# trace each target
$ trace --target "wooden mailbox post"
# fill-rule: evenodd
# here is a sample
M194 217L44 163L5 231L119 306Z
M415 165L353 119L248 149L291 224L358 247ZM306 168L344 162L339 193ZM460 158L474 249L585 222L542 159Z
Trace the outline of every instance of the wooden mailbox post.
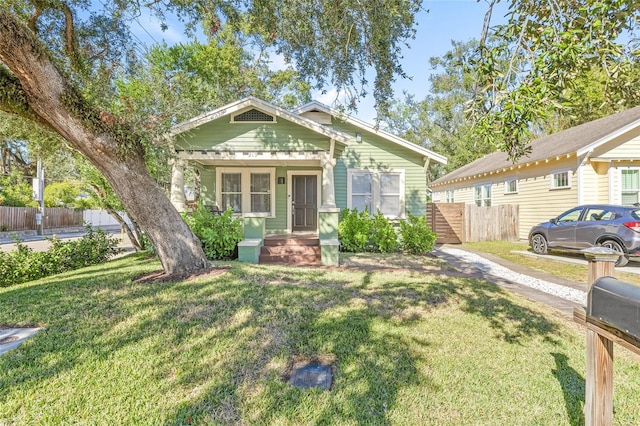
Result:
M574 320L586 326L587 330L586 346L586 384L585 407L585 426L607 426L612 425L613 409L613 342L617 343L640 355L640 339L614 326L591 315L583 309L575 308L574 313ZM615 262L619 255L611 250L598 247L584 250L585 256L589 262L588 294L592 291L592 287L596 280L605 277L613 277Z

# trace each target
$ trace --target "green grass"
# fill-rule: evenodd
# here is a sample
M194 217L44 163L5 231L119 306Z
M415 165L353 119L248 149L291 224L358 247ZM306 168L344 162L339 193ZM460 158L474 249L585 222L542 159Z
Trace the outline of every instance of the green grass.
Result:
M528 244L524 242L491 241L489 242L482 242L464 243L460 248L468 248L495 255L529 268L574 281L586 283L588 276L588 267L583 265L554 260L548 257L540 257L523 254L516 252L523 252L530 251ZM624 268L619 268L623 270L616 271L616 278L631 283L640 284L640 275L629 273L623 273ZM555 254L569 258L573 257L584 259L583 254L557 253L553 252Z
M231 267L216 276L189 281L153 284L136 282L135 277L160 267L138 254L104 264L0 290L0 325L44 325L46 329L0 358L0 424L182 425L198 424L297 425L303 424L430 425L582 425L583 417L585 355L584 332L566 318L486 282L462 277L437 260L419 257L399 257L401 262L413 265L411 270L377 270L371 264L390 266L399 258L380 256L346 256L348 262L361 268L298 268L230 263ZM640 368L636 357L616 347L614 421L621 425L640 424L637 395L640 384ZM283 380L294 356L334 358L335 379L332 391L295 389Z

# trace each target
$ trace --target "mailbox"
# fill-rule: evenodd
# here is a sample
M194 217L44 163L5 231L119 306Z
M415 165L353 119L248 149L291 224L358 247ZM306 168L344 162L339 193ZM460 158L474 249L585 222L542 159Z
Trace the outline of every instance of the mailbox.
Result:
M587 309L588 314L606 323L635 337L640 339L640 287L608 277L604 277L595 281L588 294Z

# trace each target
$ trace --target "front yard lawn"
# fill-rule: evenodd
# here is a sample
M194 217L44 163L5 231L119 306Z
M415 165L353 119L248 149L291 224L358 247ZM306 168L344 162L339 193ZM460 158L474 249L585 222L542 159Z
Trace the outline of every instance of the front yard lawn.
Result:
M18 348L0 357L0 424L149 424L253 424L299 425L303 424L492 425L583 425L585 355L584 332L567 318L484 281L466 278L438 260L425 257L399 257L407 269L396 269L399 260L391 256L344 256L348 266L337 268L307 268L229 263L230 268L200 279L163 283L137 282L135 278L159 268L159 264L135 254L104 264L0 290L0 326L42 325L47 328ZM616 345L614 423L623 425L640 424L637 395L640 387L640 364L638 358ZM335 378L332 391L302 390L289 386L284 379L295 357L334 359Z

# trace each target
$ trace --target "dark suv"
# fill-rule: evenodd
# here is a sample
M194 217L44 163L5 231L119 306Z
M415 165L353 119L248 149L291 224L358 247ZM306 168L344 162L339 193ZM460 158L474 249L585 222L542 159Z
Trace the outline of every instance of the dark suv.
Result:
M534 226L529 233L529 243L535 253L546 254L550 249L567 250L580 250L595 246L601 246L610 248L622 254L617 261L615 266L623 266L627 264L630 258L640 258L640 205L635 205L631 207L615 205L584 205L573 208L546 222Z

